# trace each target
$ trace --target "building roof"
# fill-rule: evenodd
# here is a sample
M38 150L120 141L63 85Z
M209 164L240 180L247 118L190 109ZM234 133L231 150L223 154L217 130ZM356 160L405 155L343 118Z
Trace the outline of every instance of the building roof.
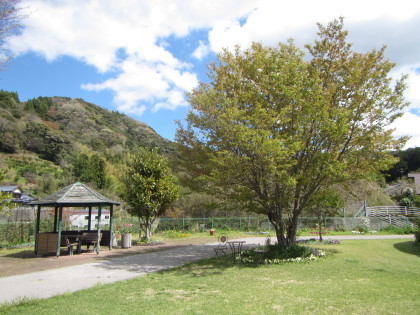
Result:
M22 189L18 186L20 185L0 185L0 191L10 193L22 193Z
M23 203L25 204L35 200L33 196L29 194L23 193L23 191L19 185L0 185L0 192L2 192L7 193L12 195L12 198L7 200L16 203Z
M81 206L108 205L119 205L120 203L112 200L102 195L94 190L83 184L79 182L77 182L62 189L46 197L36 201L29 203L32 205L57 206L57 207L64 206L72 207Z
M25 203L25 204L30 202L36 200L34 197L29 194L23 194L23 193L19 195L18 198L14 198L9 201L11 201L17 203Z

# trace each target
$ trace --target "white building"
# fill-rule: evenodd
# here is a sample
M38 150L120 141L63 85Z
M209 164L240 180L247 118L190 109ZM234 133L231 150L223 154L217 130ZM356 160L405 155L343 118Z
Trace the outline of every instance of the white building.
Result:
M79 210L74 210L70 216L69 219L70 222L73 227L77 227L81 229L86 229L88 228L89 216L89 210L87 209L81 209ZM101 213L101 226L108 225L110 224L110 212L107 210L102 210ZM98 213L97 209L92 209L91 218L91 228L93 229L97 229L98 219Z

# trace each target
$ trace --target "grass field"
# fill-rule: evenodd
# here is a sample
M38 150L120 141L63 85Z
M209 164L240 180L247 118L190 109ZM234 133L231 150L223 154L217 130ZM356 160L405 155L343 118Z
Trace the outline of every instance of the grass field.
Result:
M293 263L258 267L232 263L231 257L212 258L171 270L109 285L97 286L93 288L44 300L29 300L13 305L3 305L0 309L0 313L15 314L202 314L272 314L276 313L295 314L419 314L420 306L420 246L411 241L391 240L354 240L344 241L340 244L315 246L329 251L329 256L310 263Z

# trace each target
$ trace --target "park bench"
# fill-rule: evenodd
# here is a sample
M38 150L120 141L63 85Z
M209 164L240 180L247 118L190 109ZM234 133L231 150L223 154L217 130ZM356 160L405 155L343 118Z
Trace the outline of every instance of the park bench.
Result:
M98 255L99 253L100 242L102 235L102 233L101 232L98 238L98 232L84 232L82 235L81 245L87 245L88 250L91 245L93 246L94 250Z
M67 247L68 253L69 255L73 255L74 251L74 247L75 245L79 254L81 250L81 245L79 239L77 238L70 238L69 236L65 235L61 235L61 239L60 244L61 247Z

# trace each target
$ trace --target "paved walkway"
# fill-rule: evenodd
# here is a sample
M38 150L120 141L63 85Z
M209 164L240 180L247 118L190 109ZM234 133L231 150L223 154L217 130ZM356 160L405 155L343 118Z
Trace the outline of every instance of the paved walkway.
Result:
M116 258L97 262L38 272L24 274L15 276L0 278L0 303L9 302L23 297L34 298L46 298L68 292L72 292L91 287L98 284L105 284L125 280L161 270L169 269L202 259L214 256L214 247L217 243L174 248L166 250ZM413 235L361 235L351 236L342 236L324 237L324 239L332 238L337 239L413 239ZM246 246L251 247L264 243L265 237L252 237L241 239L246 241Z

